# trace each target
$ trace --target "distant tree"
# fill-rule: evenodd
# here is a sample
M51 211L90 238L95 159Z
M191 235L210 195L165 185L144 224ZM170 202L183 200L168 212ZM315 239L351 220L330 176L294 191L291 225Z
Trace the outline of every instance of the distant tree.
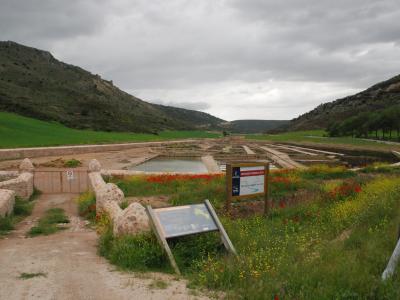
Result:
M229 136L229 133L228 132L224 130L222 133L224 137Z
M357 121L357 117L355 116L353 116L343 121L340 127L340 130L342 134L342 136L348 136L355 137L355 130Z
M397 133L397 137L400 141L400 106L393 106L386 109L374 112L364 112L348 118L342 121L338 121L330 124L326 129L330 137L331 136L342 136L363 137L367 138L371 132L375 132L375 138L379 138L379 131L382 131L382 139L386 139L386 133L388 133L388 138L391 139L394 129Z
M375 132L375 138L377 139L379 138L378 134L380 127L380 119L381 117L379 113L370 113L369 116L369 118L367 122L368 130L370 132Z
M390 125L390 131L389 136L391 139L392 135L391 133L392 129L393 131L395 130L397 134L397 139L400 139L400 106L393 106L395 107L388 108L388 109L384 111L384 117L387 118L387 121Z
M352 124L355 135L358 137L364 136L366 139L368 136L369 131L368 122L370 118L371 117L369 112L363 112L365 113L361 113L354 117L353 120Z
M385 139L385 135L387 131L389 134L389 138L391 137L393 125L393 122L390 109L385 109L387 110L382 111L380 121L380 125L382 132L382 138Z
M340 122L333 122L329 124L327 128L328 136L332 137L336 137L341 135L341 131Z

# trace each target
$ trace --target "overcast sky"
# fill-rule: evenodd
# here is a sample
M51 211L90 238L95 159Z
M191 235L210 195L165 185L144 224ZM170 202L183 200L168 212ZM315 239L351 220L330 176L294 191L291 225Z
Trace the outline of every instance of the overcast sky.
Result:
M98 0L0 0L0 40L10 40L50 51L57 59L79 66L114 82L120 88L147 101L201 110L227 120L242 119L290 119L308 111L319 104L360 91L375 83L389 78L400 73L400 0L195 0L191 1L177 0L116 0L112 1Z

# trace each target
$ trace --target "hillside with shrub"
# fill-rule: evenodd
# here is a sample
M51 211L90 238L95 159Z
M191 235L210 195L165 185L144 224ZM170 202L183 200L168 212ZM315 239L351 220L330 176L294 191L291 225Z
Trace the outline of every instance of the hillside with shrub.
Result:
M206 113L171 107L164 107L148 103L125 92L116 87L113 83L78 67L58 61L48 52L25 46L12 42L0 42L0 111L13 112L25 116L48 121L56 121L73 128L109 131L139 132L152 133L164 130L190 130L198 128L208 128L223 121Z
M379 83L357 94L320 105L314 109L292 120L284 129L287 130L301 130L324 129L335 121L343 121L353 116L354 113L371 112L382 110L395 105L400 105L400 74L390 79Z

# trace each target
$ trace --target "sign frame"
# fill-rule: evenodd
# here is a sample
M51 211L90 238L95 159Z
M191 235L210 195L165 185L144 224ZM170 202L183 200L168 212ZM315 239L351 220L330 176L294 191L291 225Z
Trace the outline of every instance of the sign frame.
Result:
M226 189L227 195L226 204L226 208L229 213L232 205L233 200L239 200L247 198L253 198L257 197L264 196L264 214L267 215L269 207L269 180L270 164L267 162L235 162L231 163L226 163ZM238 167L240 168L245 167L264 167L264 191L260 193L257 193L245 195L233 196L233 182L232 184L233 176L233 169Z
M204 233L214 231L219 231L221 240L227 250L230 254L237 255L236 249L234 247L216 213L213 207L207 198L204 203L214 223L217 228L216 230L212 230L186 234L181 235L172 237L166 237L161 223L155 212L158 209L153 209L150 204L146 206L146 211L149 217L150 224L161 246L165 251L167 255L171 265L176 273L181 276L181 273L173 255L168 243L167 238L174 238L188 235L192 235Z

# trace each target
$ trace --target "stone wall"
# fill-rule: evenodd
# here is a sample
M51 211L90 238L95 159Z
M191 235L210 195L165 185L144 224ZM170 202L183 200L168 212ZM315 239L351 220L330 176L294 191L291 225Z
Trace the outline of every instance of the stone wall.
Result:
M14 206L15 202L15 192L11 190L0 189L0 217L4 217L11 214L13 211Z
M19 159L24 157L28 157L32 158L37 157L54 156L75 154L92 153L110 151L114 151L134 148L138 148L152 146L164 146L170 144L193 142L195 140L182 140L178 141L171 141L153 142L131 143L117 144L95 145L66 146L52 147L19 148L15 149L0 149L0 161L3 160Z
M121 210L120 205L123 202L125 197L122 191L114 184L105 182L100 171L101 169L100 163L96 160L92 160L89 164L89 176L90 188L94 191L96 198L96 213L98 214L107 213L112 221L113 225L113 231L114 235L131 234L136 234L150 230L149 220L144 207L138 203L132 203L126 208Z
M28 200L33 193L33 174L26 172L25 174L25 172L21 174L16 178L5 181L0 182L0 189L4 189L11 190L15 192L16 196L20 197L23 199Z
M4 181L15 178L19 176L19 172L17 171L0 171L0 182L3 181Z
M33 177L34 179L33 172L34 168L32 162L28 159L24 159L20 165L20 171L2 171L0 174L0 178L5 181L0 181L0 189L5 190L10 190L15 192L15 196L17 196L23 199L28 200L33 193L34 188L33 187Z

